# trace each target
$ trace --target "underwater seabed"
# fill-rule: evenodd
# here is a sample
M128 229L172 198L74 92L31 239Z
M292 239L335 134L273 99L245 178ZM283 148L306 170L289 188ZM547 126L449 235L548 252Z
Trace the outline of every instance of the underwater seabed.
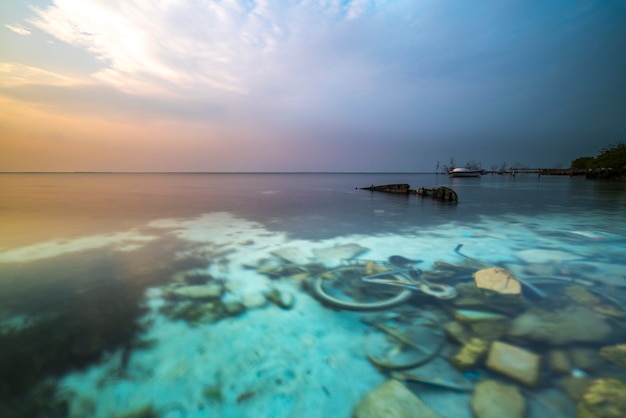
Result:
M69 417L288 417L351 416L364 397L388 379L397 380L439 416L461 418L483 416L478 398L484 384L494 384L503 397L489 401L494 408L509 408L509 416L545 417L573 417L584 385L602 377L626 378L626 369L599 356L599 348L626 342L623 318L626 302L624 297L626 230L598 230L587 218L513 217L486 218L473 225L448 224L371 236L343 236L321 241L290 240L287 235L268 231L262 225L219 212L193 219L163 219L128 232L41 244L0 252L0 263L8 264L63 257L82 251L110 251L112 264L119 255L137 261L140 252L164 236L174 237L179 244L171 248L175 261L162 279L144 282L134 346L102 347L107 353L90 364L54 380L57 400L64 403ZM418 261L418 268L429 277L457 287L460 296L450 301L418 294L402 306L377 313L435 317L433 324L447 336L430 360L406 371L376 367L367 348L373 328L370 314L333 309L320 303L309 293L309 280L349 259L384 261L395 255ZM610 330L594 339L567 336L556 343L525 329L512 336L508 330L524 313L539 310L554 312L573 310L595 316L588 326ZM485 367L486 348L470 365L453 360L474 339L505 342L536 356L539 366L533 382ZM488 265L508 269L524 285L521 299L498 301L502 295L476 294L471 273ZM30 320L14 311L0 322L0 333L19 332ZM143 253L141 264L156 264L163 261ZM577 335L590 334L584 322L577 322ZM466 315L484 314L487 318L463 320Z

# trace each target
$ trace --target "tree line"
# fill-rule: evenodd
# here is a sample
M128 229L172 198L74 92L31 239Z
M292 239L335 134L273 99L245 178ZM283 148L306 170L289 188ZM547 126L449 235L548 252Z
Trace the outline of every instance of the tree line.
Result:
M623 141L609 145L601 150L596 157L579 157L572 161L570 168L564 170L604 170L609 169L624 172L626 169L626 145ZM517 163L510 166L504 161L499 165L496 164L492 165L490 170L483 169L482 163L476 160L471 160L463 166L467 168L482 170L486 172L499 173L528 170L527 166ZM449 164L441 164L438 160L435 172L440 173L448 173L457 166L454 158L450 158ZM553 169L563 169L560 165Z
M580 157L572 161L571 166L572 169L622 169L626 168L626 145L623 141L618 143L612 144L601 150L597 156L593 157Z

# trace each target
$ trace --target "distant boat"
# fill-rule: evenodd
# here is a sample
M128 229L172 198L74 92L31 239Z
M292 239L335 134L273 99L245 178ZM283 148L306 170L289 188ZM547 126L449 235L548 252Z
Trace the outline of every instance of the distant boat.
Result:
M483 172L479 169L473 169L462 167L459 168L455 168L449 172L450 176L453 177L479 177L482 173Z

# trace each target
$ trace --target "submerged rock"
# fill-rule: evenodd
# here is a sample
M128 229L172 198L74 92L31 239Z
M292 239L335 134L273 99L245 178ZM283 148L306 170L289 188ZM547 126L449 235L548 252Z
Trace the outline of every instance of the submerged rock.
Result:
M462 370L467 370L475 367L484 356L489 348L489 344L487 341L477 338L472 338L451 360L456 367Z
M328 264L337 264L344 259L351 259L364 252L370 250L355 243L349 243L351 244L337 245L332 247L320 249L314 249L313 252L319 260Z
M396 267L401 268L405 268L413 266L421 262L421 260L414 260L398 255L393 255L388 258L389 263Z
M578 376L570 375L564 377L557 382L557 386L571 399L574 401L578 401L581 397L584 391L591 381L591 379L587 377L583 376Z
M181 298L201 300L208 299L215 299L220 298L224 290L222 284L213 283L205 285L195 285L178 287L174 288L170 291L170 295L176 297Z
M478 418L500 418L504 417L511 418L520 418L524 417L526 410L526 402L519 389L515 386L503 384L493 380L481 381L476 387L471 402L471 409Z
M601 304L601 299L600 299L585 288L581 286L576 285L574 286L569 286L565 288L565 293L568 297L577 302L581 304L586 306L591 307Z
M254 309L262 307L267 304L267 300L264 294L260 292L256 292L254 293L248 293L242 296L242 303L246 309Z
M493 267L491 268L483 269L478 271L473 274L474 279L477 287L494 291L501 294L514 294L516 295L521 294L521 283L515 278L511 272L502 268Z
M617 309L610 306L604 305L597 305L593 307L593 310L601 315L608 317L617 318L625 318L626 316L626 312Z
M508 321L482 321L480 322L475 322L470 324L471 330L479 337L485 340L492 341L500 339L504 335L508 332Z
M458 294L457 298L453 302L454 306L461 309L485 311L493 311L503 313L510 315L516 315L526 310L528 305L521 294L501 294L494 291L479 288L473 283L461 283L455 286Z
M584 276L595 282L603 283L606 286L613 286L621 288L626 287L626 283L623 263L611 263L596 262L592 263L588 263L590 271Z
M562 374L570 373L572 368L571 362L567 352L565 350L553 349L548 352L548 363L551 371Z
M401 383L395 380L388 380L365 395L357 405L354 410L352 417L357 418L439 418L440 416L431 409L420 399L415 395Z
M204 284L214 279L211 275L207 274L205 269L199 269L194 269L179 271L172 275L171 279L173 282L185 284Z
M308 256L298 247L284 247L270 252L271 254L276 256L290 263L297 264L305 264L310 261Z
M230 316L235 316L245 312L246 308L242 302L237 300L229 300L223 302L223 307L226 314Z
M591 348L585 347L574 347L569 350L569 355L575 367L583 370L589 372L597 371L599 369L606 363L605 359L599 354L597 350Z
M191 324L196 324L210 322L215 322L221 319L223 315L223 307L219 301L213 301L211 302L185 302L172 305L164 312L173 319L178 320L184 320Z
M614 363L626 368L626 344L617 344L619 345L608 346L601 348L600 353L601 356L609 360Z
M579 259L580 257L574 254L565 252L565 251L541 249L530 249L526 250L523 250L516 253L517 257L525 263L532 263L537 264L546 263L553 266L556 265L560 265L573 260Z
M580 306L572 306L552 311L539 308L533 308L514 319L510 327L509 335L547 343L554 345L562 345L575 342L601 342L607 339L612 333L612 329L606 321L591 309Z
M289 292L275 288L272 288L266 295L267 299L283 309L290 309L294 306L295 298L293 294Z
M449 390L457 392L469 392L473 390L474 386L473 382L460 371L442 357L438 357L429 362L411 369L404 370L392 371L390 376L398 380L411 382L430 387Z
M508 377L530 386L536 385L539 379L540 356L531 352L516 346L497 341L491 345L486 364L490 370L498 372Z
M306 271L304 267L300 265L290 264L283 264L279 265L269 264L262 264L264 265L259 265L257 269L258 273L262 274L274 279L278 278L287 277L292 277L299 274L302 274Z
M577 418L621 418L626 416L626 382L615 378L594 379L584 391L577 406Z

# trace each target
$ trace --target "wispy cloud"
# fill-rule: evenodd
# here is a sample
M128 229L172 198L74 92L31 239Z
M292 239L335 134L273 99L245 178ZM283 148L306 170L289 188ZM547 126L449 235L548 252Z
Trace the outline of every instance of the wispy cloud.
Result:
M262 131L267 138L296 138L291 149L303 149L309 157L320 148L318 160L330 158L325 150L333 146L335 155L350 155L355 148L374 150L381 138L386 142L377 149L402 149L407 162L422 151L424 141L445 151L452 143L455 150L476 148L473 138L491 141L490 149L504 138L520 145L531 139L540 145L552 139L556 131L564 138L581 138L589 132L623 132L623 106L624 40L626 8L622 3L591 0L541 2L487 0L473 3L436 0L48 0L47 6L29 9L30 15L19 24L5 25L9 31L32 31L31 37L10 36L16 44L0 68L0 94L30 103L50 103L52 108L93 114L103 118L118 117L191 122L224 133L224 137L258 141ZM49 39L60 40L50 48ZM371 153L377 162L380 153ZM281 142L280 150L290 149Z
M30 35L31 33L32 32L25 27L19 24L5 24L4 26L10 30L20 35Z
M137 93L167 93L176 95L225 93L243 95L249 94L258 86L257 82L271 77L271 71L287 75L294 64L298 70L297 60L306 59L307 49L312 53L334 48L332 37L324 37L324 30L332 29L340 22L358 20L382 7L382 2L357 0L343 1L283 3L262 0L245 2L228 0L218 2L170 1L155 2L144 0L113 2L106 0L54 0L52 5L36 10L36 15L28 20L30 24L69 44L88 50L104 64L104 68L93 75L97 79L126 91ZM324 67L329 63L317 62L317 66ZM294 80L293 74L286 81Z
M260 4L247 8L234 1L212 2L171 1L155 2L141 0L124 2L69 0L58 0L45 9L38 9L36 17L30 19L30 23L64 42L86 49L97 56L106 67L93 76L104 82L135 93L183 93L199 89L203 91L212 90L245 93L247 89L245 75L258 60L256 56L271 52L275 46L276 26L265 20L267 11Z
M74 77L70 77L54 72L38 68L17 63L4 63L0 62L0 87L13 87L25 85L67 86L82 84L80 80Z

